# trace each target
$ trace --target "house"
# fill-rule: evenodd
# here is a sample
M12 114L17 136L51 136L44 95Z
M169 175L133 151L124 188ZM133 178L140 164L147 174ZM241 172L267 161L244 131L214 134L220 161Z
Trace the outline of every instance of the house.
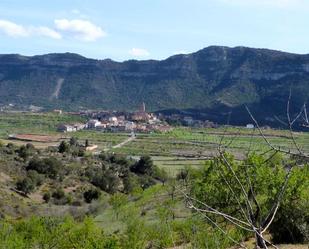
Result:
M183 119L184 122L188 125L192 125L194 121L192 117L188 116L185 116Z
M148 121L150 118L149 114L144 112L137 112L135 113L131 116L131 119L134 121Z
M86 125L81 123L77 123L73 124L73 125L76 130L76 131L84 129Z
M149 121L150 117L151 117L146 111L145 103L143 102L140 108L136 113L135 111L131 117L131 120L136 121L147 121L145 122Z
M121 115L117 117L119 123L120 122L124 122L126 119L125 115Z
M72 132L76 131L76 128L72 125L64 124L60 124L59 126L58 124L57 130L61 132Z
M86 126L88 129L92 129L97 127L101 125L101 122L99 120L93 119L91 120L89 120L86 125Z
M136 128L136 124L134 122L128 121L129 122L125 122L125 130L128 131L132 131Z
M60 115L62 114L62 110L60 109L54 109L53 112Z
M246 127L248 129L254 129L256 127L252 124L247 124Z
M108 121L109 119L109 122L115 123L119 122L118 121L117 117L113 116L111 117L109 117Z
M120 132L125 131L125 126L123 125L112 125L107 128L112 132Z

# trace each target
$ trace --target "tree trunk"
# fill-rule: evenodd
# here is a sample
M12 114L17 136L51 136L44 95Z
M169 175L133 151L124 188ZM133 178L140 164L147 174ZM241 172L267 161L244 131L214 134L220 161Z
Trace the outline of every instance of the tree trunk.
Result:
M266 242L260 232L260 230L257 234L257 231L255 235L256 241L256 248L266 249L268 248L266 244Z

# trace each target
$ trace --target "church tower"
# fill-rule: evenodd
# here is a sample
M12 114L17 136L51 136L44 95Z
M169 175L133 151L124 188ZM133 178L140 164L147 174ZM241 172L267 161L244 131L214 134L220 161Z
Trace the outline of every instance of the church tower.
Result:
M143 102L140 108L140 112L141 112L145 113L146 111L145 103Z

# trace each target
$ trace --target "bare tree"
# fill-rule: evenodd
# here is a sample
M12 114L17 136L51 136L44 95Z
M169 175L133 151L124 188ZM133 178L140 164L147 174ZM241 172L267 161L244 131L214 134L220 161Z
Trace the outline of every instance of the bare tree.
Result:
M274 220L281 204L294 168L295 164L286 165L286 173L283 182L279 187L276 195L268 211L263 216L261 213L261 208L256 196L254 185L252 183L247 168L244 169L246 174L245 183L240 179L226 156L225 149L227 147L222 145L223 137L222 137L217 149L218 151L217 164L220 175L224 183L229 190L239 207L239 211L238 215L225 213L194 197L185 189L180 190L185 198L188 207L204 216L207 220L227 236L232 241L242 248L246 248L244 244L238 242L231 238L214 217L220 217L242 230L252 233L255 237L257 248L267 249L269 245L278 248L265 238L265 234L268 229ZM294 149L285 149L275 145L270 142L252 113L248 107L246 107L248 113L254 123L259 134L269 148L267 153L271 154L267 161L277 153L283 153L290 156L304 159L308 159L309 155L303 152L302 148L298 145L293 130L293 125L303 117L305 124L309 126L307 114L306 105L304 104L298 113L292 117L290 113L291 95L291 90L290 92L286 110L289 137L292 142ZM229 180L224 174L224 170L228 171L232 176L235 183L240 190L240 194L235 192L235 186L232 186ZM232 143L230 142L228 146Z

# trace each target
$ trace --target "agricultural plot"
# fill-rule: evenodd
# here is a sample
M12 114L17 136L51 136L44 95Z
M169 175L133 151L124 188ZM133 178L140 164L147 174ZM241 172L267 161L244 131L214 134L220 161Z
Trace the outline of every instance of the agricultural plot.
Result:
M269 147L261 136L257 130L250 130L242 128L238 128L196 129L178 128L173 131L168 133L162 134L152 133L154 134L139 134L135 140L121 148L113 150L116 153L138 156L145 154L151 155L156 165L167 170L168 173L173 176L181 169L187 166L196 167L200 167L206 160L218 154L217 149L219 144L228 151L232 153L237 159L243 159L247 153L254 151L261 154L268 151ZM291 148L296 149L290 133L288 131L267 129L262 132L273 145L287 150ZM305 152L309 152L309 133L298 132L293 135L300 148Z
M257 130L233 127L210 128L204 129L176 128L172 132L162 133L137 134L135 139L133 139L121 146L115 147L125 141L130 137L130 133L108 133L99 131L87 130L83 130L72 133L60 133L55 130L59 123L65 123L86 122L83 118L66 114L60 115L49 113L40 114L32 113L0 113L0 138L4 143L13 142L20 145L27 142L7 139L10 134L28 134L49 135L57 137L61 140L68 140L73 136L77 138L80 143L84 143L88 139L90 143L98 145L98 151L107 151L135 157L147 154L153 157L154 163L158 166L166 169L170 175L174 176L181 169L187 166L198 167L204 164L205 160L217 155L217 148L220 145L228 151L232 153L237 159L242 159L248 152L253 151L260 153L264 153L270 149ZM290 132L285 130L264 129L263 132L265 136L273 145L286 149L296 150ZM296 132L292 134L297 143L302 150L309 153L309 133L303 132ZM49 146L55 146L60 142L46 143L35 141L32 143L39 148L43 148Z
M34 134L53 134L57 133L57 125L61 123L70 123L81 122L85 119L74 115L60 115L52 113L0 113L0 138L7 138L9 134L17 134L21 133Z
M49 136L56 137L60 140L69 140L71 136L77 137L83 144L87 138L92 144L97 144L100 151L101 150L113 146L123 141L129 136L128 134L112 133L106 133L88 130L84 130L72 133L63 133L57 132L57 126L62 123L72 123L85 122L87 119L77 116L64 114L60 115L52 113L0 113L0 140L4 143L12 142L18 145L21 145L29 142L33 143L37 147L42 148L50 146L55 146L59 144L59 141L53 142L47 141L43 142L36 139L32 141L9 140L9 136L13 134L19 134L22 136L31 134L34 137L49 135Z
M95 144L98 145L98 150L101 151L108 149L122 142L127 139L131 135L127 133L107 133L99 131L86 130L83 130L69 134L70 135L75 137L82 143L83 143L88 139L91 144Z

